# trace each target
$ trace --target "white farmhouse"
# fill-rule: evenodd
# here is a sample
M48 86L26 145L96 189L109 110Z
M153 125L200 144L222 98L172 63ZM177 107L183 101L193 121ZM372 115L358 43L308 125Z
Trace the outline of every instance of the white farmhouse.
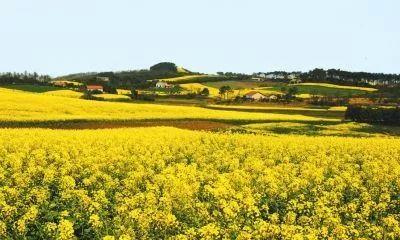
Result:
M244 95L245 99L252 100L261 100L266 98L267 97L259 92L255 91L251 91L249 92Z
M274 73L270 73L266 75L266 78L269 79L285 79L285 75L284 74Z
M160 81L156 83L156 88L171 88L173 85L167 83L162 81Z

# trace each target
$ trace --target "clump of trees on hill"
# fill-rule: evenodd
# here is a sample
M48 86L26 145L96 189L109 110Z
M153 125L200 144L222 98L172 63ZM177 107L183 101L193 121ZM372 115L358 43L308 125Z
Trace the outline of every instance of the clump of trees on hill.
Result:
M154 65L150 67L150 71L154 71L169 72L177 72L178 68L177 68L176 64L169 62L163 62Z
M64 80L75 81L87 84L97 84L104 85L104 82L98 78L109 78L108 84L116 88L135 89L147 89L152 87L155 83L148 80L173 78L191 75L202 75L199 73L188 71L179 71L177 66L173 63L169 62L162 62L152 66L148 69L113 72L101 72L95 73L91 72L87 73L73 74L61 77ZM219 72L217 76L204 75L204 76L191 79L184 79L175 81L174 84L189 83L214 82L218 81L239 80L251 80L251 75L239 73L225 72Z
M363 106L357 106L349 105L345 114L345 119L357 122L377 124L394 125L400 126L400 107L391 108Z
M159 63L150 67L150 69L134 70L114 72L104 72L92 73L94 72L87 73L73 74L61 77L62 79L67 80L80 82L86 84L104 84L104 82L98 78L109 78L109 85L116 88L124 88L129 89L133 88L138 89L145 89L151 87L152 83L147 80L171 78L184 76L193 74L195 73L189 72L179 72L177 67L174 63L166 62L162 62L164 63Z
M52 78L48 75L39 75L39 74L35 72L33 73L29 73L25 71L24 73L17 73L13 72L13 73L9 72L5 73L0 73L0 83L1 85L10 84L36 84L45 85L49 83L51 79Z

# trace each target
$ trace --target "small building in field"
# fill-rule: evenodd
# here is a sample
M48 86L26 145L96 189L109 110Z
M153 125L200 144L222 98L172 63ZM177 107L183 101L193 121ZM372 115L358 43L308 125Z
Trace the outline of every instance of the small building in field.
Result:
M263 73L258 73L258 75L257 76L263 79L265 79L267 76L267 74Z
M274 101L278 100L279 96L278 98L278 95L273 94L271 95L270 95L267 97L269 101Z
M280 73L268 73L270 74L266 74L266 78L268 79L277 80L284 80L286 76L284 75L286 74Z
M156 83L156 88L172 88L173 86L173 85L166 82L160 81Z
M109 82L110 81L109 77L104 77L98 76L97 75L96 80L104 82Z
M54 81L50 83L54 86L61 87L66 87L68 84L68 82L64 81Z
M303 82L299 79L293 79L289 81L289 84L299 84Z
M264 78L258 77L252 77L252 80L255 81L261 82L265 80Z
M87 91L91 92L95 91L104 92L103 87L104 86L98 85L87 85L86 88Z
M251 91L249 92L244 95L245 99L252 100L262 100L266 98L266 96L257 91Z

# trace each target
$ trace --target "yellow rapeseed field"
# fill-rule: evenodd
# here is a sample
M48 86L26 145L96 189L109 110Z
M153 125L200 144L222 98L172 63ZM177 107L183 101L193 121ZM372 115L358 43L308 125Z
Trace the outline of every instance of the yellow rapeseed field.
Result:
M55 96L2 89L0 87L0 121L33 121L56 120L135 120L162 119L193 119L216 120L247 120L270 121L287 120L310 121L333 121L322 118L311 117L300 115L292 115L265 113L247 113L231 111L215 110L201 108L197 107L179 106L171 106L151 104L136 103L122 103L94 101Z
M400 139L386 139L372 138L364 139L329 137L282 136L275 137L240 134L219 134L158 127L159 128L107 130L74 130L4 129L0 131L0 239L245 239L400 239L400 234L400 173Z
M189 76L185 76L170 78L162 79L160 80L168 82L185 81L191 81L196 79L201 78L208 76L213 76L211 75L187 75Z
M81 92L70 90L57 90L53 91L50 91L42 93L40 94L47 95L63 97L77 98L81 98L83 95L83 93Z
M194 92L199 92L205 88L207 88L209 90L210 96L219 96L219 89L211 87L209 87L203 84L199 83L189 83L185 84L180 84L181 87L187 90Z

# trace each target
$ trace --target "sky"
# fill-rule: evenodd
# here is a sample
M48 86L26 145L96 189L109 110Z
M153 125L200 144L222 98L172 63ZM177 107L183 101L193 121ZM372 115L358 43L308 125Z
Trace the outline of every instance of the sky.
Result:
M247 73L281 70L290 71L307 71L317 67L324 68L339 68L344 70L395 73L400 73L400 1L396 0L239 0L26 0L0 0L0 72L15 71L33 71L54 76L77 72L108 71L143 69L161 61L169 61L193 71L212 73L219 71L227 71Z

